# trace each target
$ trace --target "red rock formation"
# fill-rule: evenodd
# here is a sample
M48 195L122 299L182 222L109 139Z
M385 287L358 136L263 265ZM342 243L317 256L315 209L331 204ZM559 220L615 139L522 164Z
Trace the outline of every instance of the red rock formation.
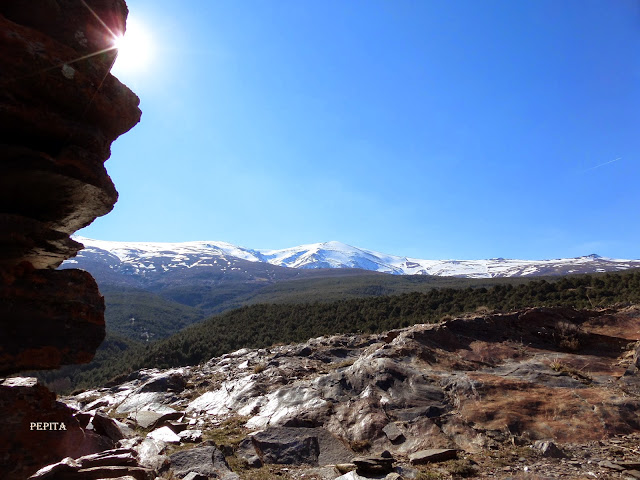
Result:
M93 432L82 429L72 410L64 404L55 401L55 394L37 383L34 378L11 378L0 383L0 417L4 422L3 433L0 437L0 474L4 480L21 480L26 478L42 466L56 462L67 456L76 457L105 450L113 447L113 442Z
M124 33L127 8L123 0L3 0L0 7L0 223L0 375L27 369L55 368L62 364L89 361L104 335L103 300L92 277L85 272L52 270L83 247L68 236L110 211L117 200L117 193L103 165L110 154L110 144L139 121L138 97L108 72L114 59L113 36Z
M139 122L138 98L109 73L114 58L113 39L124 32L127 8L123 0L3 0L0 4L0 203L0 375L31 369L55 368L63 364L89 362L104 337L104 301L91 274L78 270L53 270L65 259L74 255L83 245L70 239L70 235L112 209L117 199L117 193L103 165L110 154L111 142ZM55 401L55 395L31 379L8 379L0 383L0 416L4 422L0 445L0 477L21 480L42 466L68 456L77 456L110 448L114 443L93 432L84 430L67 406Z

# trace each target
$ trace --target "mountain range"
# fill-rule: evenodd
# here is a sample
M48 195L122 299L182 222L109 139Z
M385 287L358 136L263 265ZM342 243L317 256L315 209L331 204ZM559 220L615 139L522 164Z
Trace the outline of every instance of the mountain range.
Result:
M640 260L612 259L593 254L581 257L546 260L521 260L498 258L482 260L427 260L387 254L352 246L336 241L310 244L277 250L251 249L224 242L205 241L176 243L126 242L102 241L79 237L75 238L86 246L76 257L65 262L65 267L82 266L87 262L98 263L116 273L150 279L164 274L196 268L200 270L204 268L230 275L237 273L248 273L248 262L295 269L356 269L398 275L427 275L472 278L484 278L574 274L619 271L640 266Z
M480 260L425 260L385 254L334 242L319 243L278 250L249 249L224 242L207 241L178 243L120 242L74 237L86 246L75 257L64 262L60 268L78 268L86 270L94 276L105 299L107 330L135 340L148 341L166 337L189 325L221 312L251 304L264 303L270 304L328 302L366 297L428 291L434 288L490 287L499 284L520 284L535 278L557 278L561 275L617 271L640 266L640 261L611 259L592 255L571 259L543 260L539 261L498 259Z

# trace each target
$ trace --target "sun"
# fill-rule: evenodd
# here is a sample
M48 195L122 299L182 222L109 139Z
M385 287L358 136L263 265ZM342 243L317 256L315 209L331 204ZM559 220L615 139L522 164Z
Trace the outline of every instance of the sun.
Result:
M152 37L149 32L144 26L133 19L127 20L127 28L124 36L116 37L113 42L114 46L118 51L116 60L112 68L111 72L116 75L120 74L124 75L141 73L147 70L150 66L152 62L154 53Z

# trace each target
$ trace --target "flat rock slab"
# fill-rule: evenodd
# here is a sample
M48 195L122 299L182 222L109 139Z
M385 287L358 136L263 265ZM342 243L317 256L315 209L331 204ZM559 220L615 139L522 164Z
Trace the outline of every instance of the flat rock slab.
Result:
M158 426L165 422L172 420L176 420L182 416L182 414L168 407L164 407L165 410L161 411L147 410L142 410L130 413L129 418L133 420L142 428L153 428L154 426ZM166 411L167 408L172 411Z
M554 442L550 441L536 441L533 446L540 451L543 456L553 458L566 458L566 455L562 451Z
M625 469L626 468L616 463L609 461L603 461L599 463L600 466L611 469L617 471L624 471Z
M196 443L202 440L202 430L184 430L180 432L179 431L178 435L182 442L187 442Z
M193 472L201 474L210 477L221 477L223 478L231 472L221 451L213 446L202 446L191 449L180 451L170 455L171 467L174 474L179 478Z
M94 427L95 432L102 435L105 435L115 442L123 439L132 437L134 435L133 431L124 424L113 419L101 412L97 412L94 416L91 421Z
M106 451L81 457L77 461L80 465L81 468L89 468L103 466L137 466L138 464L134 450L130 449L113 449L115 450Z
M46 466L40 469L28 478L31 480L61 477L65 475L72 474L75 470L79 468L79 462L69 457L67 457L57 463Z
M186 381L182 375L175 372L167 373L154 376L154 377L146 382L140 387L139 392L168 392L166 391L180 392L185 389Z
M143 441L134 447L138 454L138 462L145 467L160 470L165 465L169 463L169 458L163 454L166 448L166 443L162 441L151 439L153 438L147 438Z
M316 428L320 449L320 454L318 458L318 463L320 466L329 465L333 465L337 463L348 463L352 457L354 452L347 448L341 440L324 428Z
M318 465L318 458L320 454L320 446L316 429L284 427L279 428L272 428L259 432L252 436L253 445L260 457L265 463L272 464L285 464L300 465L305 464L314 465Z
M209 477L200 473L192 472L183 478L183 480L208 480Z
M143 410L129 414L129 418L133 420L142 428L148 428L155 424L157 420L161 418L163 414L156 412L148 410Z
M152 411L163 414L177 412L174 409L164 404L171 401L172 395L164 392L143 392L141 393L135 393L131 394L119 404L116 410L117 413L132 413L146 411Z
M394 444L401 443L405 440L405 436L398 426L394 423L388 423L382 430L390 441Z
M85 480L93 480L112 479L130 476L137 480L155 480L155 472L149 469L138 467L112 466L102 466L77 470L78 478Z
M397 473L394 472L386 474L376 475L369 474L365 475L360 474L355 471L351 471L335 479L336 480L402 480L403 477Z
M166 443L179 444L181 440L179 436L168 427L165 426L151 432L146 437L154 440L161 441Z
M393 469L393 465L394 459L390 456L371 456L369 457L356 457L352 459L352 463L356 465L356 472L360 475L366 475L370 474L377 475L390 473Z
M453 449L428 449L415 452L409 455L409 459L412 464L419 464L440 462L449 460L457 458L457 450Z
M318 466L341 464L349 462L355 452L347 448L342 441L323 428L291 427L272 427L249 436L239 445L239 455L256 466L260 462L279 464L304 464Z
M336 478L335 480L366 480L366 477L365 477L358 475L355 471L351 471L347 473Z

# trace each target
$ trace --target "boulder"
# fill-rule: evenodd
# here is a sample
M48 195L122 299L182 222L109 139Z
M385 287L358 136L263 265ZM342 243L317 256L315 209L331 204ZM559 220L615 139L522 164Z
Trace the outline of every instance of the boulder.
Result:
M75 411L63 403L56 401L55 394L42 385L34 378L15 377L6 379L0 383L0 416L3 422L0 438L0 452L3 452L3 460L0 464L0 478L7 480L11 479L22 480L47 465L57 462L66 457L76 457L113 448L113 441L90 431L83 430L74 416Z
M136 424L142 428L155 428L163 425L164 424L182 417L182 413L176 411L169 407L152 404L143 403L144 407L149 409L141 410L137 410L129 414L127 417L136 422ZM155 408L157 410L151 410Z
M163 454L166 448L166 443L162 441L151 438L147 438L134 447L138 455L138 461L142 466L156 470L160 470L170 462L169 457Z
M133 436L133 431L123 423L116 420L101 412L96 412L91 422L96 433L106 436L115 442Z
M334 480L369 480L373 479L380 480L402 480L403 478L401 475L395 472L392 472L385 475L376 475L372 474L366 475L361 474L355 471L351 471L347 473L338 477Z
M566 458L566 455L562 451L553 441L549 440L539 440L534 443L535 448L540 451L544 457L555 458Z
M28 479L33 480L88 480L117 479L154 480L157 473L151 469L140 467L136 461L134 451L129 449L118 449L81 457L75 460L66 458L59 462L48 466L41 469Z
M78 462L70 457L66 457L59 462L43 467L29 477L29 480L34 479L51 479L69 477L75 473L80 466Z
M626 376L636 375L640 368L640 342L634 342L636 343L631 345L632 355L631 363L626 370L625 373Z
M257 433L251 436L252 443L262 461L269 464L318 465L318 458L320 454L320 447L317 433L314 429L282 427L274 427Z
M155 425L158 420L162 418L164 414L149 410L139 410L129 414L128 417L136 423L140 427L145 429L150 428Z
M361 476L354 471L350 471L336 478L335 480L367 480L366 477Z
M426 449L409 454L409 459L412 464L420 464L440 462L457 458L457 450L453 449Z
M377 475L386 474L392 472L393 468L394 459L388 451L384 451L382 455L376 456L356 457L352 459L352 463L356 465L356 473L360 475Z
M349 462L354 452L347 448L342 440L324 428L312 428L270 427L265 430L250 435L240 443L237 454L253 465L258 465L262 463L288 463L284 461L293 460L297 462L323 466L339 464ZM316 441L319 452L316 458L315 449ZM263 455L262 447L268 451L268 455Z
M247 465L253 468L259 468L263 466L263 463L258 454L255 448L251 437L247 437L240 442L237 448L236 453L237 457L245 461Z
M162 421L157 423L158 426L162 425L167 427L171 429L174 433L178 434L186 430L188 426L187 424L179 422L172 421L168 421L166 422Z
M625 471L625 468L617 463L606 460L604 461L599 462L599 466L613 470L620 472Z
M116 479L129 476L134 478L136 480L155 480L157 474L152 470L141 467L130 466L103 466L84 469L79 469L77 472L77 480L93 480ZM71 476L68 480L72 480ZM61 477L59 480L63 480Z
M63 364L86 363L92 359L95 351L104 338L104 302L96 283L88 272L77 270L36 270L29 264L24 263L4 270L0 267L0 328L3 333L0 343L0 376L26 370L59 368Z
M183 480L209 480L209 477L200 473L192 472L183 477Z
M178 435L182 442L187 442L196 443L202 440L202 430L184 430L180 432L179 431Z
M212 477L223 477L233 472L231 472L222 452L213 446L202 446L180 451L170 455L171 469L174 475L181 477L193 472Z
M147 435L147 437L157 441L161 441L167 443L179 444L181 439L175 432L166 426L158 429L154 430Z
M390 441L394 444L402 443L406 439L403 433L395 423L388 423L382 430Z
M180 418L183 415L167 405L174 398L171 394L159 392L142 392L140 393L133 393L127 396L118 406L116 410L117 413L128 413L130 418L137 422L136 420L141 412L151 411L162 415L169 414L173 416L163 417L162 420L167 420ZM160 419L159 417L152 423L148 424L148 428Z
M77 461L81 469L82 468L91 468L101 466L138 466L137 453L132 449L113 449L81 457Z
M150 380L143 384L138 391L141 392L180 392L185 389L186 382L183 376L176 372L167 373L155 376Z

